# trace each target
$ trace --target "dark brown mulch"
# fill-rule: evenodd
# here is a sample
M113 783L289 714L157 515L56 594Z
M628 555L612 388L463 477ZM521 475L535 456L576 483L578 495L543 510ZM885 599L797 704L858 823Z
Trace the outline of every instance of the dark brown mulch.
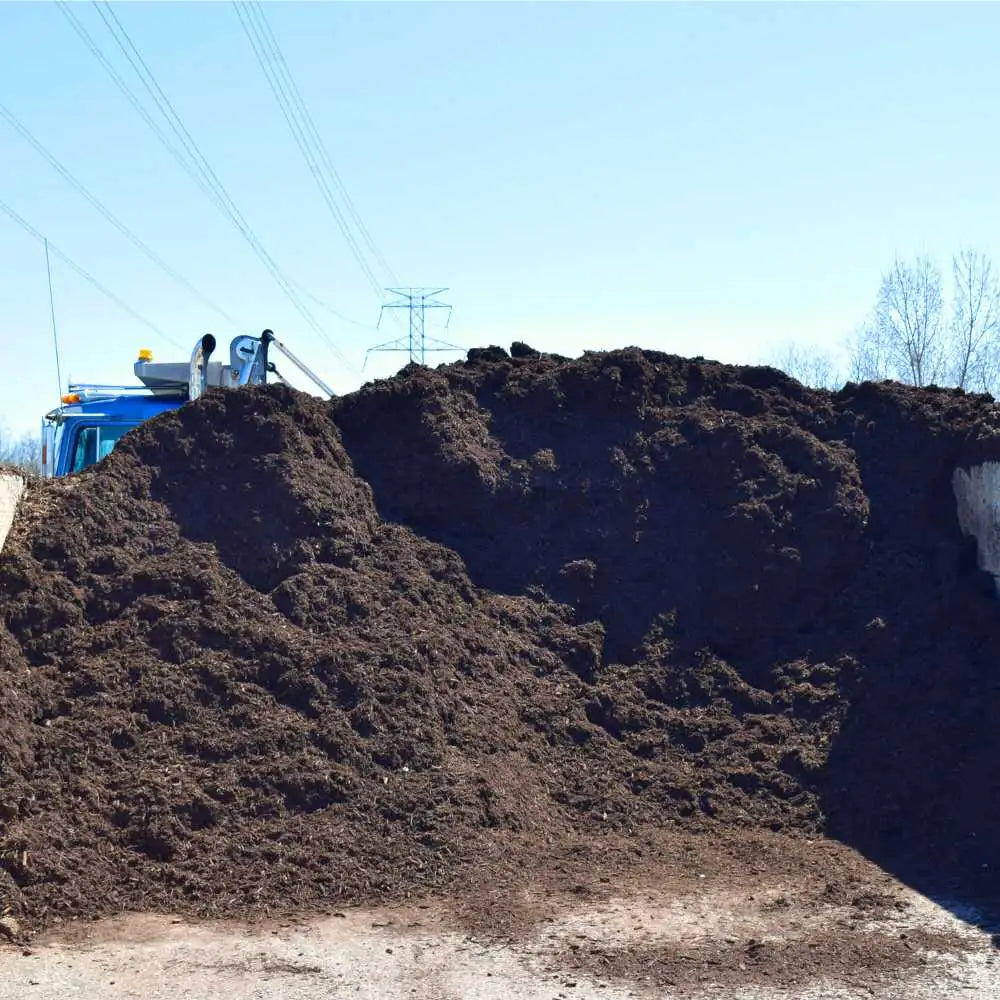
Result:
M489 843L631 832L651 823L700 830L755 828L837 834L872 852L900 851L972 871L1000 828L997 605L955 518L951 470L1000 454L1000 416L989 398L895 386L849 386L836 395L808 390L770 368L736 368L629 350L571 360L491 349L434 372L415 368L327 405L280 387L213 394L139 428L101 466L69 480L33 486L0 561L0 901L31 929L60 918L142 909L242 916L349 901L407 897L456 884Z

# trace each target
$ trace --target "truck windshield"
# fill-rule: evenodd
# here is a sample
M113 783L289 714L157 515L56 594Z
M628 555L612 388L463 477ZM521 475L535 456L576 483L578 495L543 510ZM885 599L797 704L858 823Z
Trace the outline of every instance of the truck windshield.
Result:
M84 427L78 430L70 472L77 472L99 461L108 455L122 436L132 429L134 425L108 425Z

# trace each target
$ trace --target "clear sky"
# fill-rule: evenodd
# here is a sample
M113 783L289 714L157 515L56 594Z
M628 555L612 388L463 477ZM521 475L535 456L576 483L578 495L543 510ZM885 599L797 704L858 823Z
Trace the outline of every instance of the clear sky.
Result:
M266 15L345 188L394 278L369 254L378 284L447 286L456 312L446 338L466 346L521 340L566 354L631 344L740 362L762 360L789 340L834 351L865 314L894 255L930 254L947 270L951 254L966 245L997 255L1000 230L999 5L986 4L279 3L265 4ZM268 253L296 283L349 320L307 300L325 335L311 330L237 231L167 152L54 3L0 3L0 101L84 186L167 263L252 333L269 326L341 392L400 367L404 355L374 354L363 371L366 348L403 332L387 320L378 332L379 299L328 211L229 3L115 4L115 13L212 168ZM238 330L140 254L9 125L0 118L0 199L170 339L147 328L55 258L53 276L64 380L130 382L137 348L150 346L160 360L180 359L206 330L226 343ZM5 380L0 423L15 431L32 430L57 393L42 244L0 212L0 309ZM69 9L162 129L166 126L93 4L73 3Z

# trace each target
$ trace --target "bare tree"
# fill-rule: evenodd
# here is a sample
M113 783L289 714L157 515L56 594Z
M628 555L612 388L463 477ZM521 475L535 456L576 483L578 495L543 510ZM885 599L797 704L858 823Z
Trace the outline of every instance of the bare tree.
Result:
M942 322L943 309L940 270L927 258L917 258L911 265L897 259L889 272L883 277L875 307L875 326L892 362L893 374L902 381L918 386L928 385L941 375L943 349Z
M893 379L918 386L926 385L946 374L943 370L946 350L940 271L927 258L917 258L911 265L897 259L889 271L883 275L872 314L848 342L850 361L850 376L854 381Z
M866 323L862 324L848 340L847 347L849 358L849 378L856 382L873 381L882 381L895 376L891 354L883 331L873 315Z
M803 384L811 387L832 389L839 388L841 381L833 359L824 351L792 342L787 344L772 354L769 362Z
M0 466L6 465L20 468L26 471L38 474L41 470L39 448L39 443L30 435L16 437L0 430Z
M958 387L975 391L986 391L995 386L999 361L997 335L1000 330L1000 284L987 256L977 251L964 250L953 258L954 298L950 350L951 381Z

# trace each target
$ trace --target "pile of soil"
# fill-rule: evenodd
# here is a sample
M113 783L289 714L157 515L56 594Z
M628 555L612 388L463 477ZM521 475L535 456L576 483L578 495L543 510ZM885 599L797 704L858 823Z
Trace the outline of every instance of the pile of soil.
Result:
M327 404L280 386L214 393L136 429L102 464L74 478L32 486L0 561L0 904L25 927L132 908L233 916L423 893L452 884L504 843L550 845L560 837L636 836L650 826L831 832L880 859L907 858L935 869L982 875L1000 827L1000 725L994 657L1000 626L992 579L976 570L975 543L960 533L951 486L953 469L1000 457L1000 411L989 397L887 384L849 385L836 394L812 391L771 368L731 367L632 349L569 360L515 347L472 351L466 361L432 371L416 367Z

